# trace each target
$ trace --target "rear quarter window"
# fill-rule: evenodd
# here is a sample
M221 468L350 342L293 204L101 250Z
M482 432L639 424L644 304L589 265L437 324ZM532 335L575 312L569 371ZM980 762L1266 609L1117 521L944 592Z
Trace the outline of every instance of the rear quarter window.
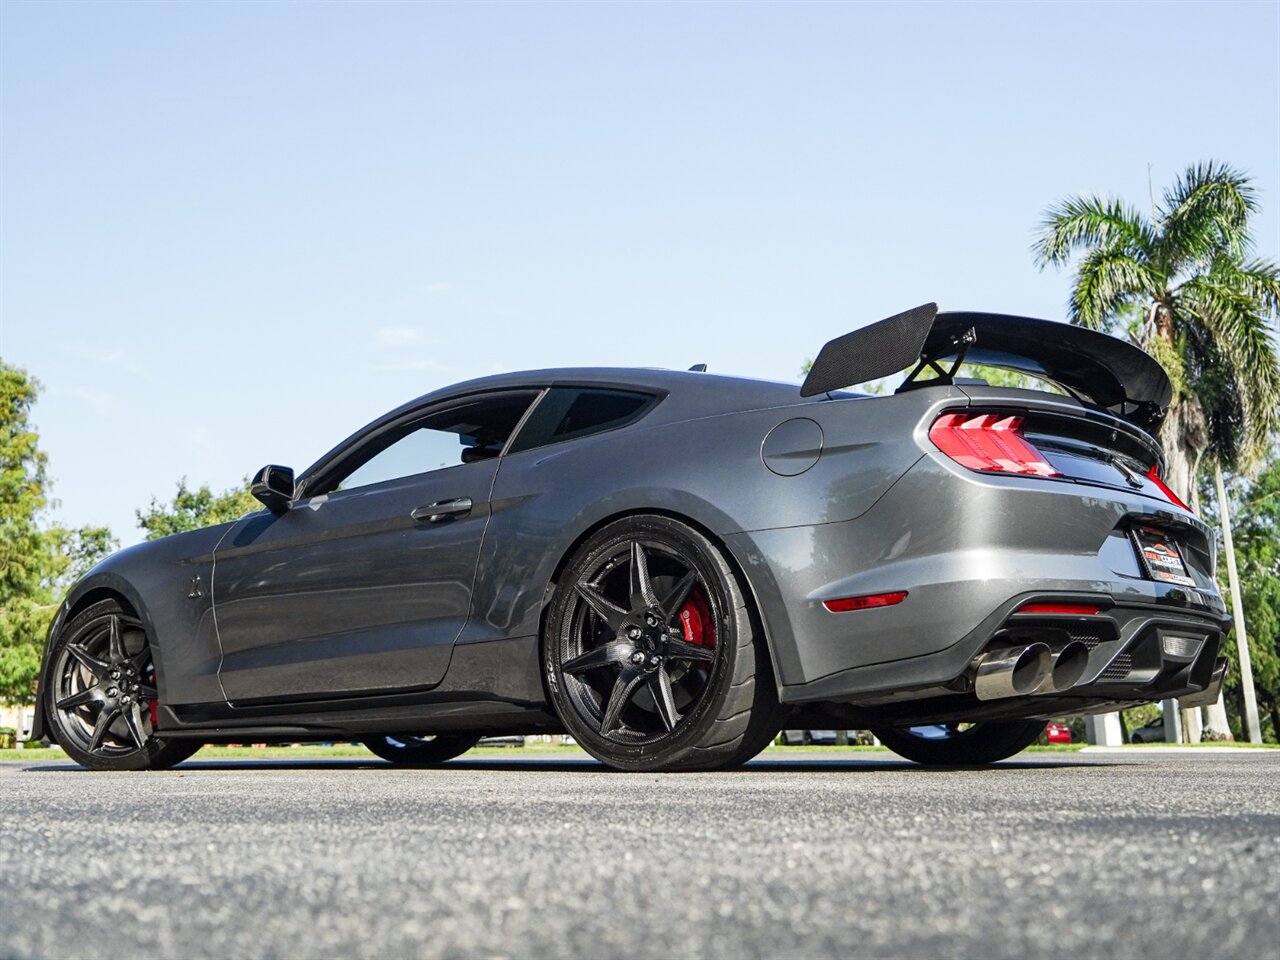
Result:
M513 453L618 428L639 419L657 402L658 397L646 393L613 389L557 387L549 390L533 411L507 452Z

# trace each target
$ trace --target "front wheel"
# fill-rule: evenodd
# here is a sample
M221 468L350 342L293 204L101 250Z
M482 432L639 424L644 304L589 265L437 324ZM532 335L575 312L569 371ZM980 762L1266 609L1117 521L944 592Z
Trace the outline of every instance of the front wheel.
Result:
M943 724L909 727L873 727L872 732L886 747L905 758L925 765L942 766L966 766L991 764L1017 754L1037 740L1044 727L1042 721L1010 721L967 724Z
M44 694L46 714L54 738L73 760L92 770L139 770L167 768L190 757L202 744L194 739L165 740L156 730L158 694L155 667L148 639L141 620L114 600L97 602L72 618L60 632L51 652L53 665Z
M399 734L373 737L362 741L369 750L381 758L397 765L412 766L434 766L455 758L468 751L479 742L479 737L468 735L434 735L417 736Z
M721 768L746 762L775 736L782 723L766 652L742 587L722 551L698 531L665 516L635 516L610 523L587 540L572 557L559 580L548 614L543 640L544 673L550 697L562 722L578 743L600 761L616 769L638 771Z

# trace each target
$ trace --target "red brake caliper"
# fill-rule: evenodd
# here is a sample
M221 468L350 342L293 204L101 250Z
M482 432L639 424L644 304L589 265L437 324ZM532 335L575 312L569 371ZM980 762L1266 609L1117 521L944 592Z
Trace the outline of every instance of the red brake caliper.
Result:
M158 699L148 702L150 718L153 734L158 727L158 720L157 716L158 704ZM150 685L158 688L158 678L155 672L154 666L149 670L150 676Z
M715 646L716 640L714 623L708 601L700 588L694 588L678 616L684 632L684 638L687 642L710 647Z

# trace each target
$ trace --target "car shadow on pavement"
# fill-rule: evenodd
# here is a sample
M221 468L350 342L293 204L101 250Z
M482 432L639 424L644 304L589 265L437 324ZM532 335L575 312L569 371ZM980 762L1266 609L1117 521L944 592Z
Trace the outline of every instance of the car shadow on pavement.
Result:
M172 774L265 771L374 771L417 773L480 771L493 772L619 774L591 758L560 758L456 759L437 767L416 768L396 765L374 758L364 758L234 759L211 758L206 760L192 759L167 770L150 772L151 776ZM1054 770L1123 766L1111 760L1067 761L1005 761L992 766L966 766L926 767L905 760L891 759L776 759L756 760L733 770L708 772L689 771L694 775L714 775L728 777L756 774L807 774L901 772L925 775L953 772L980 772ZM70 761L48 761L20 767L22 773L80 773L90 776L98 775Z

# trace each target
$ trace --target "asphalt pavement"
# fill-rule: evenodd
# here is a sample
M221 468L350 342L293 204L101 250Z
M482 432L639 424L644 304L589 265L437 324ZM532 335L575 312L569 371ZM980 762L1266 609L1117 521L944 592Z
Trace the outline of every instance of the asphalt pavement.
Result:
M63 761L0 763L0 957L1046 957L1275 958L1280 933L1280 752L1181 754L1169 748L1104 754L1029 754L986 770L926 770L881 754L771 753L735 773L662 775L614 774L586 760L528 757L455 761L440 770L403 771L374 760L193 761L155 774L94 774Z

